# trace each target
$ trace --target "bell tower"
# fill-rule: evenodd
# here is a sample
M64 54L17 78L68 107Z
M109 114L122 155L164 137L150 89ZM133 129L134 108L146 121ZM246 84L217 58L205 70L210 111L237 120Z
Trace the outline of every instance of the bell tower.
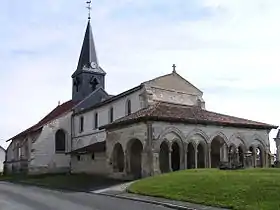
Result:
M90 12L89 12L88 21L83 42L81 51L76 71L72 74L72 101L80 101L82 100L94 91L100 87L105 88L105 77L106 73L99 65L96 51L92 32ZM90 6L91 1L88 1L89 6L87 7L90 11L91 7Z

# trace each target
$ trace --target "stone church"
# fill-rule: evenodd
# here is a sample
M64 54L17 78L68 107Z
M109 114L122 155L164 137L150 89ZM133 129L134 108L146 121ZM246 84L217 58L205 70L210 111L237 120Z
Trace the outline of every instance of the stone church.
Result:
M236 162L244 166L253 167L267 167L269 163L270 148L269 132L277 126L212 112L206 109L203 97L203 92L177 73L174 65L171 73L147 81L117 95L110 95L105 88L105 79L106 73L98 61L90 21L89 19L86 29L82 47L77 67L72 76L72 99L54 108L48 115L31 127L7 140L11 143L8 148L5 163L5 169L7 173L22 173L35 174L68 172L97 174L122 179L132 179L149 176L172 171L196 168L217 168L221 162Z

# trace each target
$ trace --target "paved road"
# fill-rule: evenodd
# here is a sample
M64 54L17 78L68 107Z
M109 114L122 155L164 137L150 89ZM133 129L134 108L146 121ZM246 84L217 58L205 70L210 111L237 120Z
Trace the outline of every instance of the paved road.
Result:
M0 182L0 210L68 210L170 210L164 207L138 202L114 198L100 195L96 195L88 193L78 192L66 192L43 189L37 187L25 186L4 182Z

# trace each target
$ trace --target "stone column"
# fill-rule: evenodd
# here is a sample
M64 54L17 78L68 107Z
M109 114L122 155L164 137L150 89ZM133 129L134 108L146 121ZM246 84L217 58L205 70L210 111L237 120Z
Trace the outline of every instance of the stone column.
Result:
M229 160L229 150L227 149L229 149L227 145L225 143L224 145L224 160L222 161L228 162Z
M270 163L269 162L269 151L264 151L263 156L264 156L263 161L263 167L269 167Z
M204 168L207 168L207 157L208 155L207 150L208 152L207 148L207 144L206 143L204 150Z
M154 151L153 154L153 158L152 162L153 168L153 174L151 175L156 175L161 173L159 166L159 153Z
M198 160L197 162L198 156L198 151L196 146L195 151L195 169L197 169L197 168L198 163L197 165Z
M150 171L148 156L148 152L144 151L143 151L141 155L141 169L142 169L141 173L142 177L148 177L150 173Z
M173 171L172 166L172 148L169 148L169 171Z
M220 148L220 161L224 161L225 152L224 149L224 143Z
M129 174L128 160L127 153L128 152L124 151L124 172L125 174ZM113 161L113 166L114 164L114 159Z
M188 155L188 146L186 143L185 148L185 155L184 153L185 157L184 155L185 159L185 169L188 169L188 157L187 159Z
M280 130L278 130L278 132L276 136L276 138L274 138L274 140L276 144L276 150L277 148L276 153L276 161L279 162L280 160Z
M208 144L208 168L211 168L211 144Z
M252 154L252 157L253 161L252 159L253 165L254 169L257 165L256 162L257 161L256 158L256 151L254 147L254 150Z

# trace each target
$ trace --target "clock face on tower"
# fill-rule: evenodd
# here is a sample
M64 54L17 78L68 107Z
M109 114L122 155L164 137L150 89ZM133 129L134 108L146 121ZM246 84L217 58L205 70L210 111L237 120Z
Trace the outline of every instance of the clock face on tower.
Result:
M95 62L91 62L90 66L91 64L91 68L96 69L97 68L97 64Z

